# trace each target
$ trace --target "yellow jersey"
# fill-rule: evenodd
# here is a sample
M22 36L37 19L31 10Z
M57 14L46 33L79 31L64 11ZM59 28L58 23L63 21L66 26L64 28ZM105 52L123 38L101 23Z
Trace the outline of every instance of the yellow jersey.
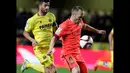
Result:
M53 35L54 30L53 32L54 27L53 29L53 27L57 26L56 22L56 18L54 14L50 12L49 11L46 15L42 16L38 16L37 12L35 15L28 19L25 27L25 31L30 32L31 30L33 34L35 39L39 44L41 47L49 47L50 42Z

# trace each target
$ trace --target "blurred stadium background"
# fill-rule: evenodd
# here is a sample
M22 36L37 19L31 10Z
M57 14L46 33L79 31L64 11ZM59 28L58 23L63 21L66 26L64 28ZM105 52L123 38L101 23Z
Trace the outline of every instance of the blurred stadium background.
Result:
M112 73L111 69L106 68L102 67L101 66L97 72L94 72L93 69L94 65L96 61L97 60L103 58L106 60L110 60L109 59L110 54L108 50L109 49L108 36L109 33L113 27L113 0L51 0L51 4L50 11L55 14L57 19L57 23L59 24L67 18L69 17L71 8L76 5L80 5L81 6L85 9L86 15L83 19L85 20L83 21L94 27L99 29L103 29L106 30L107 34L105 35L100 35L84 30L82 30L82 35L80 36L86 35L91 35L94 41L93 45L91 49L86 49L88 48L81 49L81 51L85 60L88 65L89 71L89 73ZM23 32L24 27L27 19L35 14L37 10L36 3L37 5L37 0L17 0L16 7L16 28L17 26L16 33L16 48L17 52L16 56L17 68L17 73L20 73L20 68L22 61L23 63L23 58L18 50L21 49L25 49L33 54L32 45L31 47L31 42L24 38L22 34ZM55 63L58 69L59 73L70 73L68 69L66 69L66 67L60 60L60 59L61 41L57 41L55 47L56 48L55 51L54 56L55 54ZM30 69L25 72L26 73L40 73L32 69Z

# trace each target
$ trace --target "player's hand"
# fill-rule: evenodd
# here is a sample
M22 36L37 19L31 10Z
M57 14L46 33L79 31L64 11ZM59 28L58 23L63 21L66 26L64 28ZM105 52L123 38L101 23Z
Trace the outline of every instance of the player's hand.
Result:
M48 55L50 56L52 52L53 51L48 51L47 54Z
M98 30L98 34L106 34L106 31L104 30Z
M34 46L38 45L38 43L35 39L33 42L32 40L32 46Z

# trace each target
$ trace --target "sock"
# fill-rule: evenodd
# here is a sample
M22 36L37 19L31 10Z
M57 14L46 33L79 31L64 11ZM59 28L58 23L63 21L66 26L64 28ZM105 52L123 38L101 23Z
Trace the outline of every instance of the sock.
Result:
M80 68L80 73L88 73L88 69L85 63L83 62L77 62Z
M27 67L30 67L40 72L45 73L44 66L42 65L29 63L28 62Z

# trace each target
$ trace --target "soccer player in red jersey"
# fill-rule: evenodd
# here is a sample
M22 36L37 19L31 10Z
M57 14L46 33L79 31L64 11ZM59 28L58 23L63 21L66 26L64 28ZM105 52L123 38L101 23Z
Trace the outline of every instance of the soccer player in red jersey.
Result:
M99 30L92 27L87 24L84 23L82 19L82 18L84 15L84 11L82 7L80 6L76 6L72 8L71 14L70 18L69 18L59 25L59 28L56 30L55 35L52 39L50 44L50 48L47 54L49 54L47 55L51 54L52 51L55 43L57 39L58 40L60 37L62 40L62 45L61 58L64 63L68 66L69 70L73 73L88 73L87 67L85 62L80 52L80 48L79 41L80 41L81 29L83 28L87 30L89 30L93 32L95 32L99 34L104 34L107 32L103 30Z

